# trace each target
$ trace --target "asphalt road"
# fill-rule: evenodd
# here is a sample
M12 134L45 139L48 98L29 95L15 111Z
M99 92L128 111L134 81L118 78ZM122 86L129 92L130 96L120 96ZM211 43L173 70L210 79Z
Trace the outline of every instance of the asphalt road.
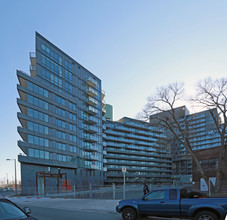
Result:
M35 217L39 220L122 220L121 214L115 213L116 214L110 213L88 212L65 210L49 208L44 208L32 206L28 206L30 207L32 211L31 216ZM139 220L181 220L172 218L170 219L166 218L152 217L142 217L144 218L139 218Z
M41 199L39 202L35 201L28 202L28 201L21 202L17 202L17 203L21 208L25 207L29 207L31 210L31 216L35 217L40 220L122 220L121 214L117 213L114 209L116 208L111 209L108 206L101 209L90 209L92 201L93 200L81 201L83 208L82 210L80 205L80 208L78 202L77 204L71 201L65 200L60 200L55 202L50 200L42 201ZM143 217L145 218L140 218L140 220L163 220L166 218L150 217ZM87 202L87 207L84 207L83 202ZM100 204L101 200L99 202L95 200ZM107 202L106 200L105 203ZM54 202L55 204L52 203Z

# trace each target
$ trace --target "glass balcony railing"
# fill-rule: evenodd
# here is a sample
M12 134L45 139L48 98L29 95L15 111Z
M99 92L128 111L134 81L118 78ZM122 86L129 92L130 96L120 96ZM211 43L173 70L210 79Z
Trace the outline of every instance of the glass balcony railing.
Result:
M98 83L97 82L97 81L90 77L88 77L87 82L88 85L92 87L96 87Z
M103 89L101 95L102 93L102 99L104 99L105 95L105 91Z
M98 112L99 111L95 108L91 106L88 107L88 112L91 114L97 114Z
M96 155L88 154L89 155L84 155L84 158L88 160L95 160L99 161L99 159Z
M106 155L107 153L107 151L105 150L103 150L103 154Z
M35 71L36 70L36 66L34 65L30 65L30 71Z
M83 116L83 121L84 119L86 123L90 124L94 124L98 123L99 120L97 120L99 119L93 116L88 116L90 117L86 116Z
M97 142L98 140L97 136L89 135L85 135L87 134L83 135L84 140L88 141L89 142Z
M86 90L86 92L89 96L96 97L98 94L98 92L94 89L92 87L88 87Z
M88 104L94 106L98 105L98 101L95 99L89 96L86 100Z

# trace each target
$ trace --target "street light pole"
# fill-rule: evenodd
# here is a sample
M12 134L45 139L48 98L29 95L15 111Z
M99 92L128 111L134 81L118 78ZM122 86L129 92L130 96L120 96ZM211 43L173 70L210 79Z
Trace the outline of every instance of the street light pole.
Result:
M15 172L15 191L17 195L17 179L16 166L16 159L6 159L7 161L14 160Z

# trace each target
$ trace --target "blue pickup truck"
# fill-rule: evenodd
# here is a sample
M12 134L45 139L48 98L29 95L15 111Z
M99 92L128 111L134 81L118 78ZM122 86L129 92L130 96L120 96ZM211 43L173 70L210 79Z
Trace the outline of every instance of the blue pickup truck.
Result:
M125 220L134 220L142 216L152 216L165 217L190 218L196 220L220 220L225 219L227 212L227 198L212 198L205 196L199 192L187 192L186 189L170 188L172 189L161 189L153 190L141 198L142 199L123 200L119 202L116 208L116 211L122 214L122 218Z

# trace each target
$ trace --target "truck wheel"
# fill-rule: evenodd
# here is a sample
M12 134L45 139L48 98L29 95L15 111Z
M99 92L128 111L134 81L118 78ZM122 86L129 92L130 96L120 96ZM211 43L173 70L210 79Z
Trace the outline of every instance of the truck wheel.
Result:
M200 211L202 212L198 212L194 217L193 220L217 220L219 219L217 215L214 213L210 211Z
M136 211L132 208L125 208L122 212L122 218L125 220L136 220L137 216Z

